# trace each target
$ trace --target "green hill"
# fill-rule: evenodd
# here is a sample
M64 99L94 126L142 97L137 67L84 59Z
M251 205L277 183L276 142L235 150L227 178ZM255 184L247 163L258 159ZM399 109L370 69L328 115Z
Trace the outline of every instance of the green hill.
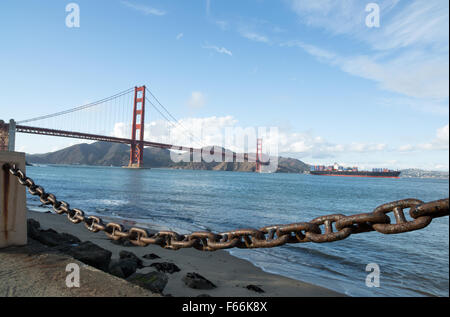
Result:
M104 166L127 166L129 161L130 149L129 145L104 142L96 142L91 144L78 144L53 152L42 154L27 155L27 162L34 164L58 164L81 165ZM163 168L206 170L241 171L251 172L255 170L255 163L249 162L213 162L209 163L205 162L182 162L176 163L172 161L169 150L148 147L144 149L144 167L157 168ZM308 165L297 159L279 157L278 172L291 173L302 173L310 170Z

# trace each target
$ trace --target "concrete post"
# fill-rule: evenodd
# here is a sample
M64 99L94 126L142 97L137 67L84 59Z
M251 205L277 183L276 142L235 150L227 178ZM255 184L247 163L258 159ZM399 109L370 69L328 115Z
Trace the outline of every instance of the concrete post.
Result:
M16 122L12 119L10 119L9 128L8 135L9 133L8 147L8 151L13 152L15 151L15 142L16 126Z
M0 151L7 151L9 143L9 128L7 124L2 120L0 120Z
M0 248L16 245L23 245L27 244L27 229L26 206L26 194L24 185L19 184L17 178L9 173L9 171L3 169L4 163L15 164L25 173L25 153L21 153L4 151L0 151Z

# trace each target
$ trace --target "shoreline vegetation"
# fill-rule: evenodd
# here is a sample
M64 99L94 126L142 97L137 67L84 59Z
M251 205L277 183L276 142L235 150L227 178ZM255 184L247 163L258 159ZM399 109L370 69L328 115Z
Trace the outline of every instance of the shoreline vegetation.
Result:
M195 249L167 250L155 245L150 245L146 247L138 247L125 243L111 242L104 233L91 233L80 224L75 225L67 221L66 217L49 213L38 212L28 210L28 231L29 239L36 240L50 248L71 256L78 260L144 288L150 291L164 296L187 297L207 296L216 297L302 297L306 296L335 297L344 295L325 288L263 271L248 261L236 257L223 250L212 252L199 251ZM123 220L111 218L110 220L123 222Z

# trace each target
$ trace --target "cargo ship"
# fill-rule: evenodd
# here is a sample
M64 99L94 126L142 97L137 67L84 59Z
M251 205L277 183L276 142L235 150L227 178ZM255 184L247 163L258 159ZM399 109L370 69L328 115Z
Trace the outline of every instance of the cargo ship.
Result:
M401 172L383 168L375 168L370 171L361 171L356 167L348 167L346 168L335 163L335 164L331 166L327 166L319 165L311 166L310 174L314 175L333 176L356 177L371 177L394 178L399 178Z

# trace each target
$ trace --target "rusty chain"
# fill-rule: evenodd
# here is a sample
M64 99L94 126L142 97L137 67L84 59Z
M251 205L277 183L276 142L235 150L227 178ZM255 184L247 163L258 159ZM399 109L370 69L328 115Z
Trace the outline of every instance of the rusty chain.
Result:
M308 222L303 222L280 225L267 226L259 229L242 229L220 233L204 232L195 232L185 235L170 231L159 231L153 234L142 228L133 227L125 229L123 225L114 222L104 223L100 217L86 215L81 209L71 208L67 202L56 199L55 195L45 192L44 188L38 185L15 165L4 164L3 169L18 178L19 183L27 187L30 194L39 196L42 204L51 205L57 214L65 214L72 223L83 223L88 230L92 232L103 231L110 238L114 240L127 239L133 244L138 246L157 245L167 249L177 250L183 248L195 248L199 250L208 251L231 248L266 248L279 246L289 243L299 243L312 242L321 243L342 240L353 234L375 231L386 234L394 234L412 231L424 228L435 218L449 215L449 199L436 200L428 203L415 199L406 199L387 203L377 207L370 213L364 213L347 216L340 214L327 215L318 217ZM412 220L406 220L404 209L409 209L409 214ZM386 214L393 212L395 219L395 223L391 223L391 218ZM324 232L320 227L324 226Z

